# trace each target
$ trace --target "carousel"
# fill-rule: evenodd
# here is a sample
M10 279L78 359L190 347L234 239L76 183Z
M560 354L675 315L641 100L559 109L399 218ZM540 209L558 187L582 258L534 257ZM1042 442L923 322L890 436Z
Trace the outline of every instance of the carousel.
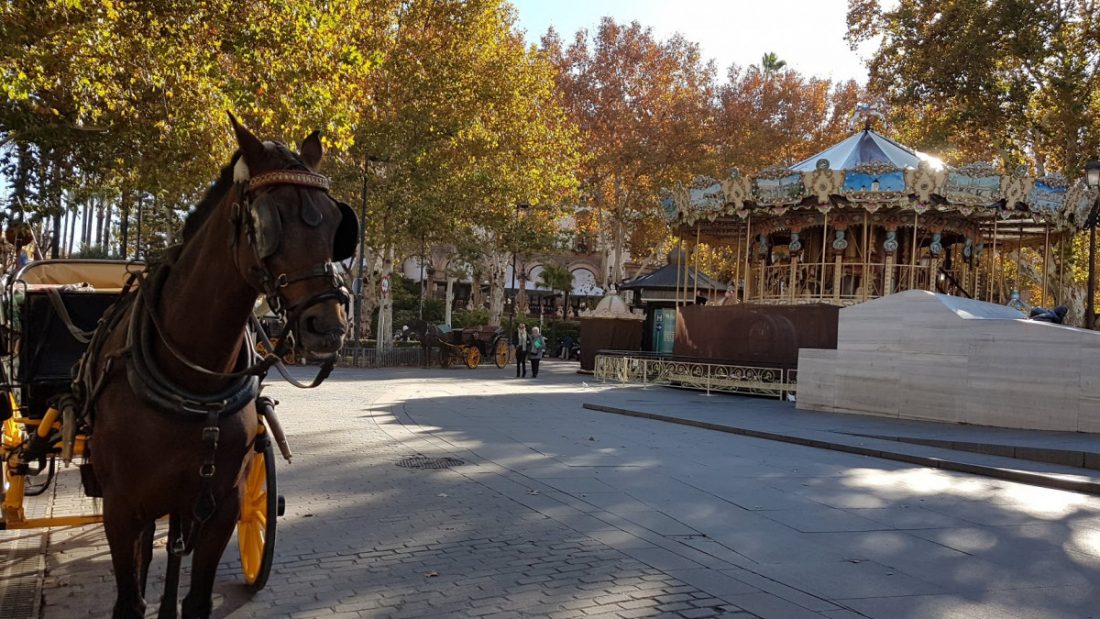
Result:
M737 301L759 304L824 303L845 306L916 288L1004 304L1018 301L1018 281L1006 281L1006 270L1015 273L1005 256L1020 257L1019 247L1031 247L1042 254L1040 298L1030 300L1034 305L1058 304L1066 273L1048 268L1065 261L1050 262L1077 230L1084 227L1095 196L1082 181L1071 183L1057 174L1033 178L1023 169L1004 171L982 162L951 168L938 159L898 143L872 129L869 115L863 129L838 144L789 167L770 167L751 177L732 169L725 179L698 177L691 186L666 191L661 202L676 234L689 242L735 247L736 263L732 285Z
M1064 303L1070 274L1063 269L1074 233L1090 224L1097 193L1080 180L1073 182L1057 175L1030 176L1026 169L1002 170L984 162L955 167L892 140L873 128L874 109L862 105L855 116L862 129L835 145L794 165L768 168L751 177L732 169L724 179L697 177L691 186L665 190L661 204L681 245L732 246L735 260L731 279L719 304L696 305L698 286L688 276L698 265L697 252L687 251L677 283L674 348L670 355L653 352L596 355L595 374L605 379L793 397L801 349L837 350L839 309L907 291L922 291L1010 306L1025 312L1029 305L1045 307ZM1042 292L1021 298L1022 271ZM1022 266L1023 247L1035 251L1042 265Z

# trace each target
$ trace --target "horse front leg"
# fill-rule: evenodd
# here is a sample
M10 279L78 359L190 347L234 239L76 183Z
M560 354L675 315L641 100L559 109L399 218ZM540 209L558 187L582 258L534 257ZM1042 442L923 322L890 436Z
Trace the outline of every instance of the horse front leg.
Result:
M113 509L114 501L104 500L104 526L111 552L112 563L116 581L117 596L112 615L114 619L123 619L144 618L146 603L142 595L143 581L143 547L145 524L132 513L122 509Z
M177 514L170 514L167 550L168 558L164 592L162 597L158 615L158 619L176 619L178 615L178 590L181 560L181 555L174 552L173 546L180 537L181 525L181 520Z
M212 593L218 565L229 541L239 517L240 505L239 493L234 492L220 502L210 520L205 523L196 538L191 567L192 571L191 586L182 604L182 619L205 619L209 617L213 608Z
M140 592L142 597L145 598L147 591L148 573L152 560L153 548L156 526L156 522L152 521L145 526L138 541L140 556L139 570L140 576Z

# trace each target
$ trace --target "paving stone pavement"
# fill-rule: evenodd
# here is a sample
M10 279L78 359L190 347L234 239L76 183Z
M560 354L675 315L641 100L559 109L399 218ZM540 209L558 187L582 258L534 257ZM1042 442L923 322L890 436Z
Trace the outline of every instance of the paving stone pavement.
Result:
M509 370L340 370L319 390L304 392L276 383L267 391L281 400L280 415L296 453L293 464L279 463L280 492L287 497L287 514L280 520L275 567L266 589L250 597L242 585L234 541L227 552L216 583L216 617L761 617L782 619L872 617L1091 617L1100 605L1100 499L839 453L584 411L579 405L594 393L629 403L637 390L596 384L571 372L576 365L548 362L538 380L512 379ZM46 538L42 617L102 617L110 610L114 593L106 544L99 527L50 530ZM447 469L408 469L395 464L410 455L459 458L464 464ZM52 503L56 510L85 508L67 471ZM154 616L165 564L159 548L151 571L149 616ZM691 406L700 395L681 391L680 406Z

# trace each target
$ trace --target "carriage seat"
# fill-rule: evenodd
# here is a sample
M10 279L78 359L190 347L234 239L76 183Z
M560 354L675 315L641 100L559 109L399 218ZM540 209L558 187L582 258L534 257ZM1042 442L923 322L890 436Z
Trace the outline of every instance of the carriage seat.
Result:
M39 417L45 413L50 398L69 389L74 365L78 362L87 345L73 336L50 299L47 289L51 288L57 291L61 302L75 327L86 332L93 331L104 311L119 298L120 291L116 289L100 290L88 287L45 285L28 286L20 313L21 331L18 340L16 381L26 385L26 403L30 417Z

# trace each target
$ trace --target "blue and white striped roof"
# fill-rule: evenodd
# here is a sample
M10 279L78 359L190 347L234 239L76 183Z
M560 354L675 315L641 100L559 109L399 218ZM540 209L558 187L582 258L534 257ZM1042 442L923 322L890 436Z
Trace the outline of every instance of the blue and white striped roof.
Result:
M900 169L917 168L921 161L928 161L934 169L942 168L944 164L939 159L909 148L870 129L865 129L825 150L791 166L792 170L802 172L813 172L819 159L828 159L831 170L850 170L864 164L879 163L893 166Z

